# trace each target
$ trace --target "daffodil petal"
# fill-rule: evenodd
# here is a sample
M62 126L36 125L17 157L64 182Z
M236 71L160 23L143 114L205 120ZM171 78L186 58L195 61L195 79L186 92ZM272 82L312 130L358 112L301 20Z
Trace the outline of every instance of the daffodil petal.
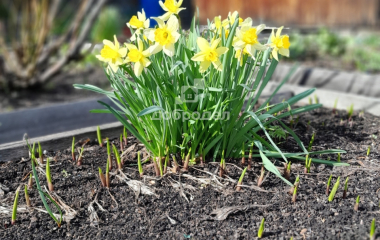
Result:
M206 54L203 52L201 52L196 54L190 59L193 61L204 61L205 59Z
M178 8L177 12L175 13L178 14L180 13L178 12L182 12L180 11L187 9L185 8Z
M120 48L118 52L121 56L121 57L125 57L125 56L127 53L127 48Z
M115 49L119 49L120 45L116 37L116 35L114 35Z
M164 46L163 49L164 53L170 57L174 56L175 49L174 44L168 44Z
M258 34L265 29L266 25L264 24L262 24L256 27L256 34Z
M284 48L280 48L279 51L280 54L284 56L289 57L289 49Z
M209 61L205 61L201 62L199 70L201 73L207 70L211 64L211 62Z
M211 44L211 49L216 49L219 44L221 40L220 38L213 40Z
M158 18L162 19L162 21L167 21L172 14L171 12L166 12L166 13Z
M201 51L205 51L209 49L210 47L210 46L207 40L201 37L198 37L197 40L197 44L199 48Z
M215 68L219 71L223 70L222 69L222 64L220 60L219 59L216 61L212 62Z
M145 58L145 56L142 60L142 64L144 67L148 67L151 63L148 59L149 58Z
M273 48L272 53L273 58L277 60L278 62L278 57L277 50L274 49Z
M134 65L134 72L137 77L140 76L144 68L142 64L140 62L136 62Z
M161 1L159 1L159 5L161 6L163 10L167 12L168 11L170 10L164 5L165 4Z
M155 43L155 44L149 47L149 50L150 54L155 54L159 52L163 49L163 46L158 43Z
M220 47L215 50L217 52L218 56L225 54L228 50L228 48L226 47Z
M149 28L150 24L150 20L148 19L144 21L144 28Z
M282 25L280 28L279 27L276 33L276 37L279 38L281 34L283 27Z
M135 45L126 43L126 48L127 46L128 50L137 49L137 47Z
M116 73L118 69L118 65L110 63L109 62L109 66L112 70L112 71Z
M154 17L150 17L156 21L159 27L159 28L163 28L165 25L164 20L160 19L162 18Z
M257 43L253 45L253 49L254 48L257 50L264 51L268 48L266 46L259 43Z
M111 48L111 49L115 49L115 45L110 41L106 39L104 39L103 42L103 44Z
M178 20L176 16L173 15L172 14L167 22L167 26L168 30L172 32L177 31L179 26L178 25Z

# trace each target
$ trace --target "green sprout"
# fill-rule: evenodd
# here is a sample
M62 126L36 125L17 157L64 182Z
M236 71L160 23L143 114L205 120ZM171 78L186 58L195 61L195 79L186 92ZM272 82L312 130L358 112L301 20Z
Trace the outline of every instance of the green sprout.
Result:
M180 168L178 162L177 163L176 159L174 155L172 155L173 163L174 161L174 166L172 170L174 173L178 172Z
M97 136L98 142L100 147L103 147L103 143L101 135L100 127L98 125L97 128Z
M167 167L169 163L169 154L166 154L164 165L164 169L163 173L166 174L167 172Z
M245 163L245 144L243 141L242 148L242 152L241 150L242 158L241 163L244 167Z
M31 160L35 162L37 165L37 162L35 158L35 143L33 143L33 146L31 150Z
M108 159L106 166L106 177L105 175L106 182L106 187L109 188L110 188L110 182L109 169L110 171L109 165L110 161Z
M300 184L295 184L294 187L292 198L292 202L295 203L296 201L298 186Z
M77 162L77 166L81 166L82 164L83 156L84 148L85 144L83 145L82 145L79 156Z
M107 185L106 179L103 173L101 168L99 166L99 177L101 181L103 187L106 187Z
M291 161L289 161L288 164L283 165L285 166L284 173L284 177L288 180L290 179L291 169Z
M184 164L183 169L186 171L188 171L189 162L190 158L191 149L190 147L188 154L186 155Z
M120 134L120 141L119 139L120 143L120 151L123 152L124 151L123 142L123 136L124 135Z
M249 152L248 161L248 170L251 170L252 166L252 156L254 144L252 142L252 145Z
M236 189L236 191L240 191L241 190L241 186L239 185L242 185L243 179L247 169L247 167L245 167L244 170L243 170L238 182Z
M159 161L154 158L156 157L152 157L152 159L154 167L156 174L157 177L161 176L160 171L158 166L158 162L156 161ZM159 158L158 156L157 159Z
M312 135L310 142L309 141L308 151L312 151L311 150L315 137L315 131Z
M263 218L260 225L258 233L258 238L262 238L264 231L265 218Z
M33 180L31 172L30 175L28 182L28 188L31 189L32 189L33 185Z
M334 198L340 183L340 177L338 177L336 183L335 183L333 188L328 198L329 203L330 202L333 201Z
M341 154L339 152L338 155L337 162L341 162Z
M309 158L309 155L306 155L305 164L304 173L307 174L305 173L310 173L311 164L312 160L312 158Z
M332 174L331 174L328 180L326 188L326 195L328 196L330 192L330 188L332 176Z
M114 144L112 144L113 151L117 162L118 168L120 170L122 170L122 165L119 153Z
M141 178L142 176L143 178L143 170L141 161L140 152L139 150L138 153L138 170Z
M359 207L360 199L360 195L358 195L356 199L356 201L354 206L354 210L357 211L358 211Z
M345 183L343 195L343 199L345 199L347 195L348 185L349 176L348 178L347 176Z
M25 196L25 200L28 207L31 207L30 199L29 196L27 186L26 184L24 187Z
M319 104L319 100L317 95L315 93L314 98L314 100L316 104Z
M75 137L73 137L71 151L72 155L72 159L74 163L76 162L75 151Z
M123 131L123 135L124 143L124 147L127 147L127 135L128 137L126 129L124 126Z
M108 138L106 138L107 142L107 154L108 158L107 163L109 160L109 169L112 170L112 158L111 154L110 143Z
M351 104L347 111L348 113L348 118L350 122L354 111L354 104Z
M39 155L40 163L43 164L43 158L44 160L43 156L43 153L42 148L40 142L38 142L38 151Z
M269 101L266 105L266 110L268 113L269 109Z
M369 156L371 148L371 146L368 146L367 151L367 156Z
M11 220L11 224L14 225L16 221L17 209L18 204L19 192L20 188L21 187L17 188L14 200L12 215Z
M222 152L222 157L220 162L220 166L219 170L220 168L219 176L222 177L224 176L226 168L226 165L224 155L224 149Z
M54 191L54 187L52 183L50 168L50 163L49 158L47 158L46 165L46 177L48 185L49 191Z
M313 101L311 97L309 97L308 101L309 99L309 105L312 105L313 103Z
M375 224L376 226L376 221L374 217L371 224L370 233L370 240L375 240L375 232L376 228Z
M262 165L261 169L261 173L259 178L258 179L257 186L260 187L261 187L261 186L263 182L265 173L265 169L263 165Z
M333 109L333 114L336 114L338 99L337 97L334 102Z

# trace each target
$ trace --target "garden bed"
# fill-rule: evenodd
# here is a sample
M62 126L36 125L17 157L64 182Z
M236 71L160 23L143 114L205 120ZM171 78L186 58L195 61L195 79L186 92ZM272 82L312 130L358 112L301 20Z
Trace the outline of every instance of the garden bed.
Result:
M55 192L73 211L74 218L69 222L64 221L59 229L48 214L35 210L18 214L16 224L12 226L10 215L0 213L0 239L7 239L71 239L253 239L257 237L257 233L261 220L265 218L265 231L263 239L310 239L368 239L370 225L373 218L379 219L380 178L379 143L380 118L367 114L363 116L354 116L352 124L347 124L347 114L344 110L333 114L331 109L319 109L302 115L299 122L295 126L295 131L305 145L309 142L312 133L316 132L313 150L342 149L348 152L342 155L342 162L351 163L351 167L332 167L312 164L311 173L303 174L304 167L298 162L293 163L290 181L294 182L296 175L300 174L300 184L296 203L291 203L291 197L286 193L289 188L282 180L271 174L266 177L261 188L256 187L261 166L259 162L255 162L253 170L246 173L243 183L246 187L240 192L235 192L235 187L242 170L239 160L229 160L227 164L228 177L222 179L217 176L218 162L206 164L204 168L197 165L190 167L189 172L179 174L168 174L161 178L154 177L154 169L148 164L144 166L145 177L141 180L136 167L136 154L138 150L144 152L143 145L138 143L134 137L128 137L128 148L132 149L126 156L123 171L126 177L112 169L110 189L102 188L98 176L98 167L105 168L107 156L106 148L101 148L93 141L86 145L82 167L73 165L71 158L70 145L47 153L56 160L51 162L51 170ZM23 160L0 163L0 197L0 207L12 208L15 189L26 182L32 167L26 154ZM334 200L330 204L325 193L326 183L331 173L333 177L332 184L341 176L341 185ZM280 144L280 148L287 152L300 152L299 145L290 138ZM154 193L148 196L142 187L132 190L127 184L132 184L131 179L143 181ZM217 215L211 213L215 210L228 207L236 207L234 212L228 215L225 220L220 220ZM29 192L33 206L42 209L42 203L34 187ZM343 182L349 176L347 199L342 199ZM91 205L95 210L99 221L90 221ZM357 195L360 195L359 212L353 209ZM24 195L20 193L19 211L25 204ZM323 155L335 161L337 155ZM46 185L45 177L40 175L41 184ZM367 157L367 146L371 146L370 153ZM118 146L116 137L113 142Z

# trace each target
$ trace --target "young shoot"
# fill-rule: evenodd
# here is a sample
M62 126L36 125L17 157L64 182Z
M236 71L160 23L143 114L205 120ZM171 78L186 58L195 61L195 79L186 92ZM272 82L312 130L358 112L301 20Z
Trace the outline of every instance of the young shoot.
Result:
M354 206L354 210L357 211L359 210L360 196L359 194L356 199L355 205Z
M334 102L333 109L333 114L336 114L338 99L337 97Z
M167 167L169 163L169 156L167 153L166 155L164 164L164 168L163 173L166 174L167 172Z
M28 188L31 189L32 189L33 185L33 180L31 172L30 175L28 182Z
M38 151L40 162L42 165L43 163L43 158L44 160L42 148L40 142L38 142Z
M24 186L25 198L26 204L28 207L32 207L31 206L30 200L28 192L27 185Z
M311 150L315 137L315 131L312 135L310 142L309 141L308 151L312 151Z
M309 105L312 105L313 103L313 101L311 97L308 98L309 101Z
M184 171L188 171L189 161L190 160L191 148L190 148L188 153L185 158L184 166L183 167Z
M243 141L242 148L242 152L241 150L242 158L241 163L244 167L245 163L245 144Z
M341 154L339 152L338 155L337 162L341 162Z
M138 169L141 179L143 176L143 170L141 160L140 151L138 151Z
M112 145L113 150L117 163L119 171L120 170L122 170L122 165L119 153L117 149L113 143Z
M264 179L265 171L263 164L261 168L261 173L258 179L257 186L260 187L261 187L262 184Z
M330 190L331 181L332 177L332 174L331 174L328 180L326 188L326 195L329 196Z
M123 142L123 136L124 135L120 134L120 141L119 139L120 143L120 151L123 152L124 151Z
M108 159L106 166L106 177L105 175L106 183L106 187L109 188L110 188L110 179L109 172L110 168L109 167L109 162L110 162Z
M236 191L240 191L241 190L241 186L239 185L242 185L243 179L247 169L247 168L247 167L243 169L245 170L243 170L238 182L236 189Z
M309 155L306 155L305 164L304 173L307 174L305 173L310 173L311 162L312 158L309 158Z
M174 162L174 167L172 168L172 172L175 173L177 173L178 172L180 168L177 161L176 160L175 156L173 155L172 154L173 164Z
M292 197L292 202L295 203L296 201L297 196L298 184L296 185L295 183Z
M371 223L370 234L369 233L370 237L370 240L375 240L375 232L376 228L375 224L376 226L376 221L374 217Z
M98 142L100 147L103 147L103 143L101 135L100 127L98 125L97 128L97 136Z
M109 170L112 170L112 160L111 151L109 139L107 137L106 141L107 139L107 153L108 157L107 162L109 162Z
M51 177L50 164L49 158L47 158L46 163L46 177L49 190L50 191L54 191L54 186L53 186Z
M263 218L260 225L258 232L258 238L262 238L263 234L264 234L264 230L265 218Z
M351 104L347 111L348 116L348 120L351 121L354 110L354 104Z
M225 170L226 167L224 155L224 149L222 152L222 156L220 164L220 168L218 169L220 169L219 176L222 177L224 176L225 172L226 168Z
M253 146L254 146L252 142L252 145L249 152L248 163L248 170L251 170L252 166L252 160Z
M101 168L99 166L99 177L101 181L103 187L106 187L107 185L106 179L103 173Z
M347 195L348 186L348 182L349 178L347 176L345 183L343 195L343 199L345 199Z
M328 198L329 203L330 202L333 201L334 198L340 183L340 177L338 177L336 183L335 183L333 188Z
M81 166L82 165L83 155L84 149L84 145L82 145L78 159L77 164L77 166Z
M317 95L315 93L314 98L314 100L316 104L319 104L319 100Z
M72 159L74 164L76 162L75 151L75 137L73 137L71 150L72 154Z
M20 187L18 187L16 191L13 207L12 215L11 220L11 224L14 225L16 221L17 209L18 203L19 193Z
M124 126L123 133L124 147L127 147L127 136L128 138L127 132L125 127Z
M285 165L284 173L284 177L288 180L290 179L291 169L291 162L289 161L287 165L285 162L284 167Z
M371 146L368 146L367 151L367 156L369 156L371 148Z

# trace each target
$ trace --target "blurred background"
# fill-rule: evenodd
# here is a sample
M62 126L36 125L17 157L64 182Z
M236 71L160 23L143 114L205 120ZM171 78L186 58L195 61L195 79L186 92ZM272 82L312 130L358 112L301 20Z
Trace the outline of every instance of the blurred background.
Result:
M126 41L131 35L125 23L143 7L148 17L162 15L163 11L156 0L5 0L0 0L0 114L35 107L95 98L100 96L87 91L75 90L71 85L75 83L90 83L106 89L109 85L100 63L93 56L99 53L102 39L113 39L114 33L120 41ZM199 8L200 24L207 24L207 20L220 15L224 20L229 12L238 11L242 18L252 17L255 24L265 23L269 27L284 26L288 28L285 32L291 36L290 59L283 58L280 64L291 64L295 62L311 68L323 68L349 72L357 72L377 76L380 70L380 0L249 0L183 0L182 7L188 8L180 13L183 28L188 28L192 18ZM269 30L263 36L269 36Z

